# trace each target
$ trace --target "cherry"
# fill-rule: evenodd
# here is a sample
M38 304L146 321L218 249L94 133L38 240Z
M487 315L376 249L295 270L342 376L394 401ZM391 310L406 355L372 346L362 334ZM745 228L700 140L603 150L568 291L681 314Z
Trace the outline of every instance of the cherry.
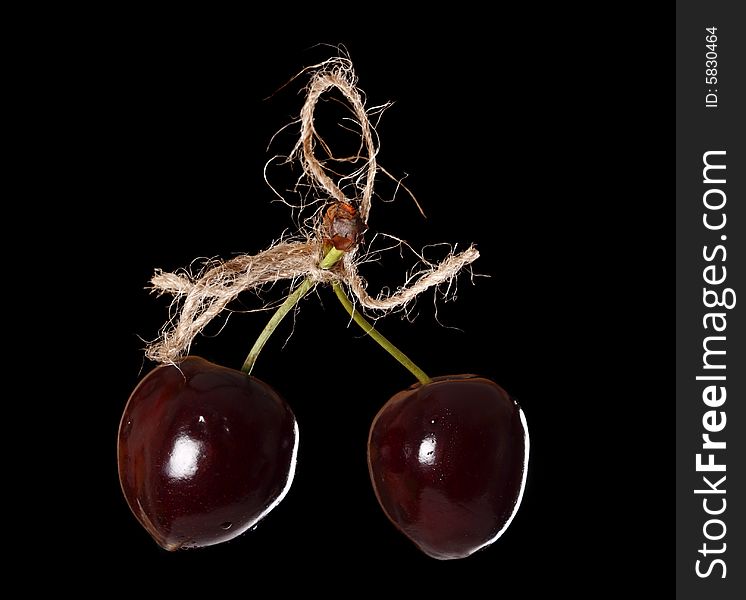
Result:
M119 477L124 494L133 513L158 544L168 550L212 545L235 538L265 517L285 496L293 479L298 443L298 430L294 415L286 403L270 386L253 377L190 355L177 365L159 366L140 382L130 397L121 420L118 439Z
M457 375L433 379L396 394L384 405L372 423L368 447L369 472L377 498L388 518L425 553L436 559L463 558L497 540L509 525L520 504L527 472L529 440L524 413L504 390L490 380L469 375Z

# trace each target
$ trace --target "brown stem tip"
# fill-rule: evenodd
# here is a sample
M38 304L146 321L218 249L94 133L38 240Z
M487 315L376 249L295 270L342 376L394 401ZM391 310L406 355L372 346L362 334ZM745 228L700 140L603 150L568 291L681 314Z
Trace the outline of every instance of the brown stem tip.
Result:
M343 202L333 202L325 212L323 223L324 241L333 245L335 249L346 252L361 242L367 227L360 217L356 208L350 204Z

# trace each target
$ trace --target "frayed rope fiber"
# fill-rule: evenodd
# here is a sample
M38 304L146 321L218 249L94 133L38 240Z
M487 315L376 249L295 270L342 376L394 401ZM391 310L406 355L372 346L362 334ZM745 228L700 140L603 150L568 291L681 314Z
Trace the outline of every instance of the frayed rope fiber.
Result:
M174 295L171 311L172 317L164 326L158 339L146 346L146 355L157 362L173 363L188 353L193 339L240 294L279 281L310 277L316 284L338 281L346 285L360 306L383 314L405 307L428 288L452 281L461 270L480 256L474 245L460 253L451 252L440 264L423 263L422 268L394 293L373 298L368 294L366 281L359 275L357 267L362 262L354 248L346 253L342 261L329 270L318 267L323 253L324 239L320 219L316 219L316 226L310 231L297 233L303 241L282 241L255 255L241 255L226 261L210 262L194 276L185 271L173 273L157 270L151 281L153 292ZM311 76L306 89L306 98L300 113L300 136L289 158L300 160L306 180L316 194L355 206L362 220L366 225L370 212L376 174L380 169L376 161L377 148L372 128L350 59L340 57L330 59L306 70ZM356 195L352 200L347 198L314 153L316 146L327 147L314 128L314 111L319 98L335 87L349 104L361 135L361 148L365 147L364 166L345 178Z

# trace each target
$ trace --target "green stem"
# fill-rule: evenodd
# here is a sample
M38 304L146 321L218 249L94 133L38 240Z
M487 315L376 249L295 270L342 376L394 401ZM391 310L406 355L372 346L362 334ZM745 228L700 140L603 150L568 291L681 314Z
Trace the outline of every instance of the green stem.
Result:
M344 256L345 252L332 247L324 257L319 264L320 269L329 269L333 266Z
M251 374L254 365L266 342L286 315L297 303L313 286L312 280L306 278L286 299L273 315L265 327L256 340L247 357L241 369L245 374Z
M332 284L335 293L340 302L351 317L363 330L364 332L372 338L384 349L403 366L407 369L417 378L420 383L424 385L432 380L417 365L380 333L365 319L359 311L356 311L341 286L337 281Z
M295 305L313 288L314 284L312 279L306 278L294 291L290 293L282 305L278 308L256 340L247 357L242 366L241 371L247 374L251 374L255 363L265 344L280 323ZM319 268L328 269L338 262L345 253L332 247L319 264Z

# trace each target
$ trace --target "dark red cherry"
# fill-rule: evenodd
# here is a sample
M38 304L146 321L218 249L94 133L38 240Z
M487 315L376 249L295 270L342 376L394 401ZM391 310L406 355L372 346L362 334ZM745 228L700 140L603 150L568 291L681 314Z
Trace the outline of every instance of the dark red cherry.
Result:
M463 558L494 542L507 528L520 504L528 466L529 437L523 412L504 390L490 380L468 375L457 375L432 379L427 385L416 385L393 396L383 407L373 421L369 435L368 459L371 478L378 500L389 519L425 553L436 559Z
M253 526L280 502L289 489L294 474L298 442L298 430L292 410L270 386L253 377L190 355L175 366L160 366L145 377L130 396L120 424L118 442L118 459L120 482L127 501L135 516L160 546L168 550L212 545L234 538Z

